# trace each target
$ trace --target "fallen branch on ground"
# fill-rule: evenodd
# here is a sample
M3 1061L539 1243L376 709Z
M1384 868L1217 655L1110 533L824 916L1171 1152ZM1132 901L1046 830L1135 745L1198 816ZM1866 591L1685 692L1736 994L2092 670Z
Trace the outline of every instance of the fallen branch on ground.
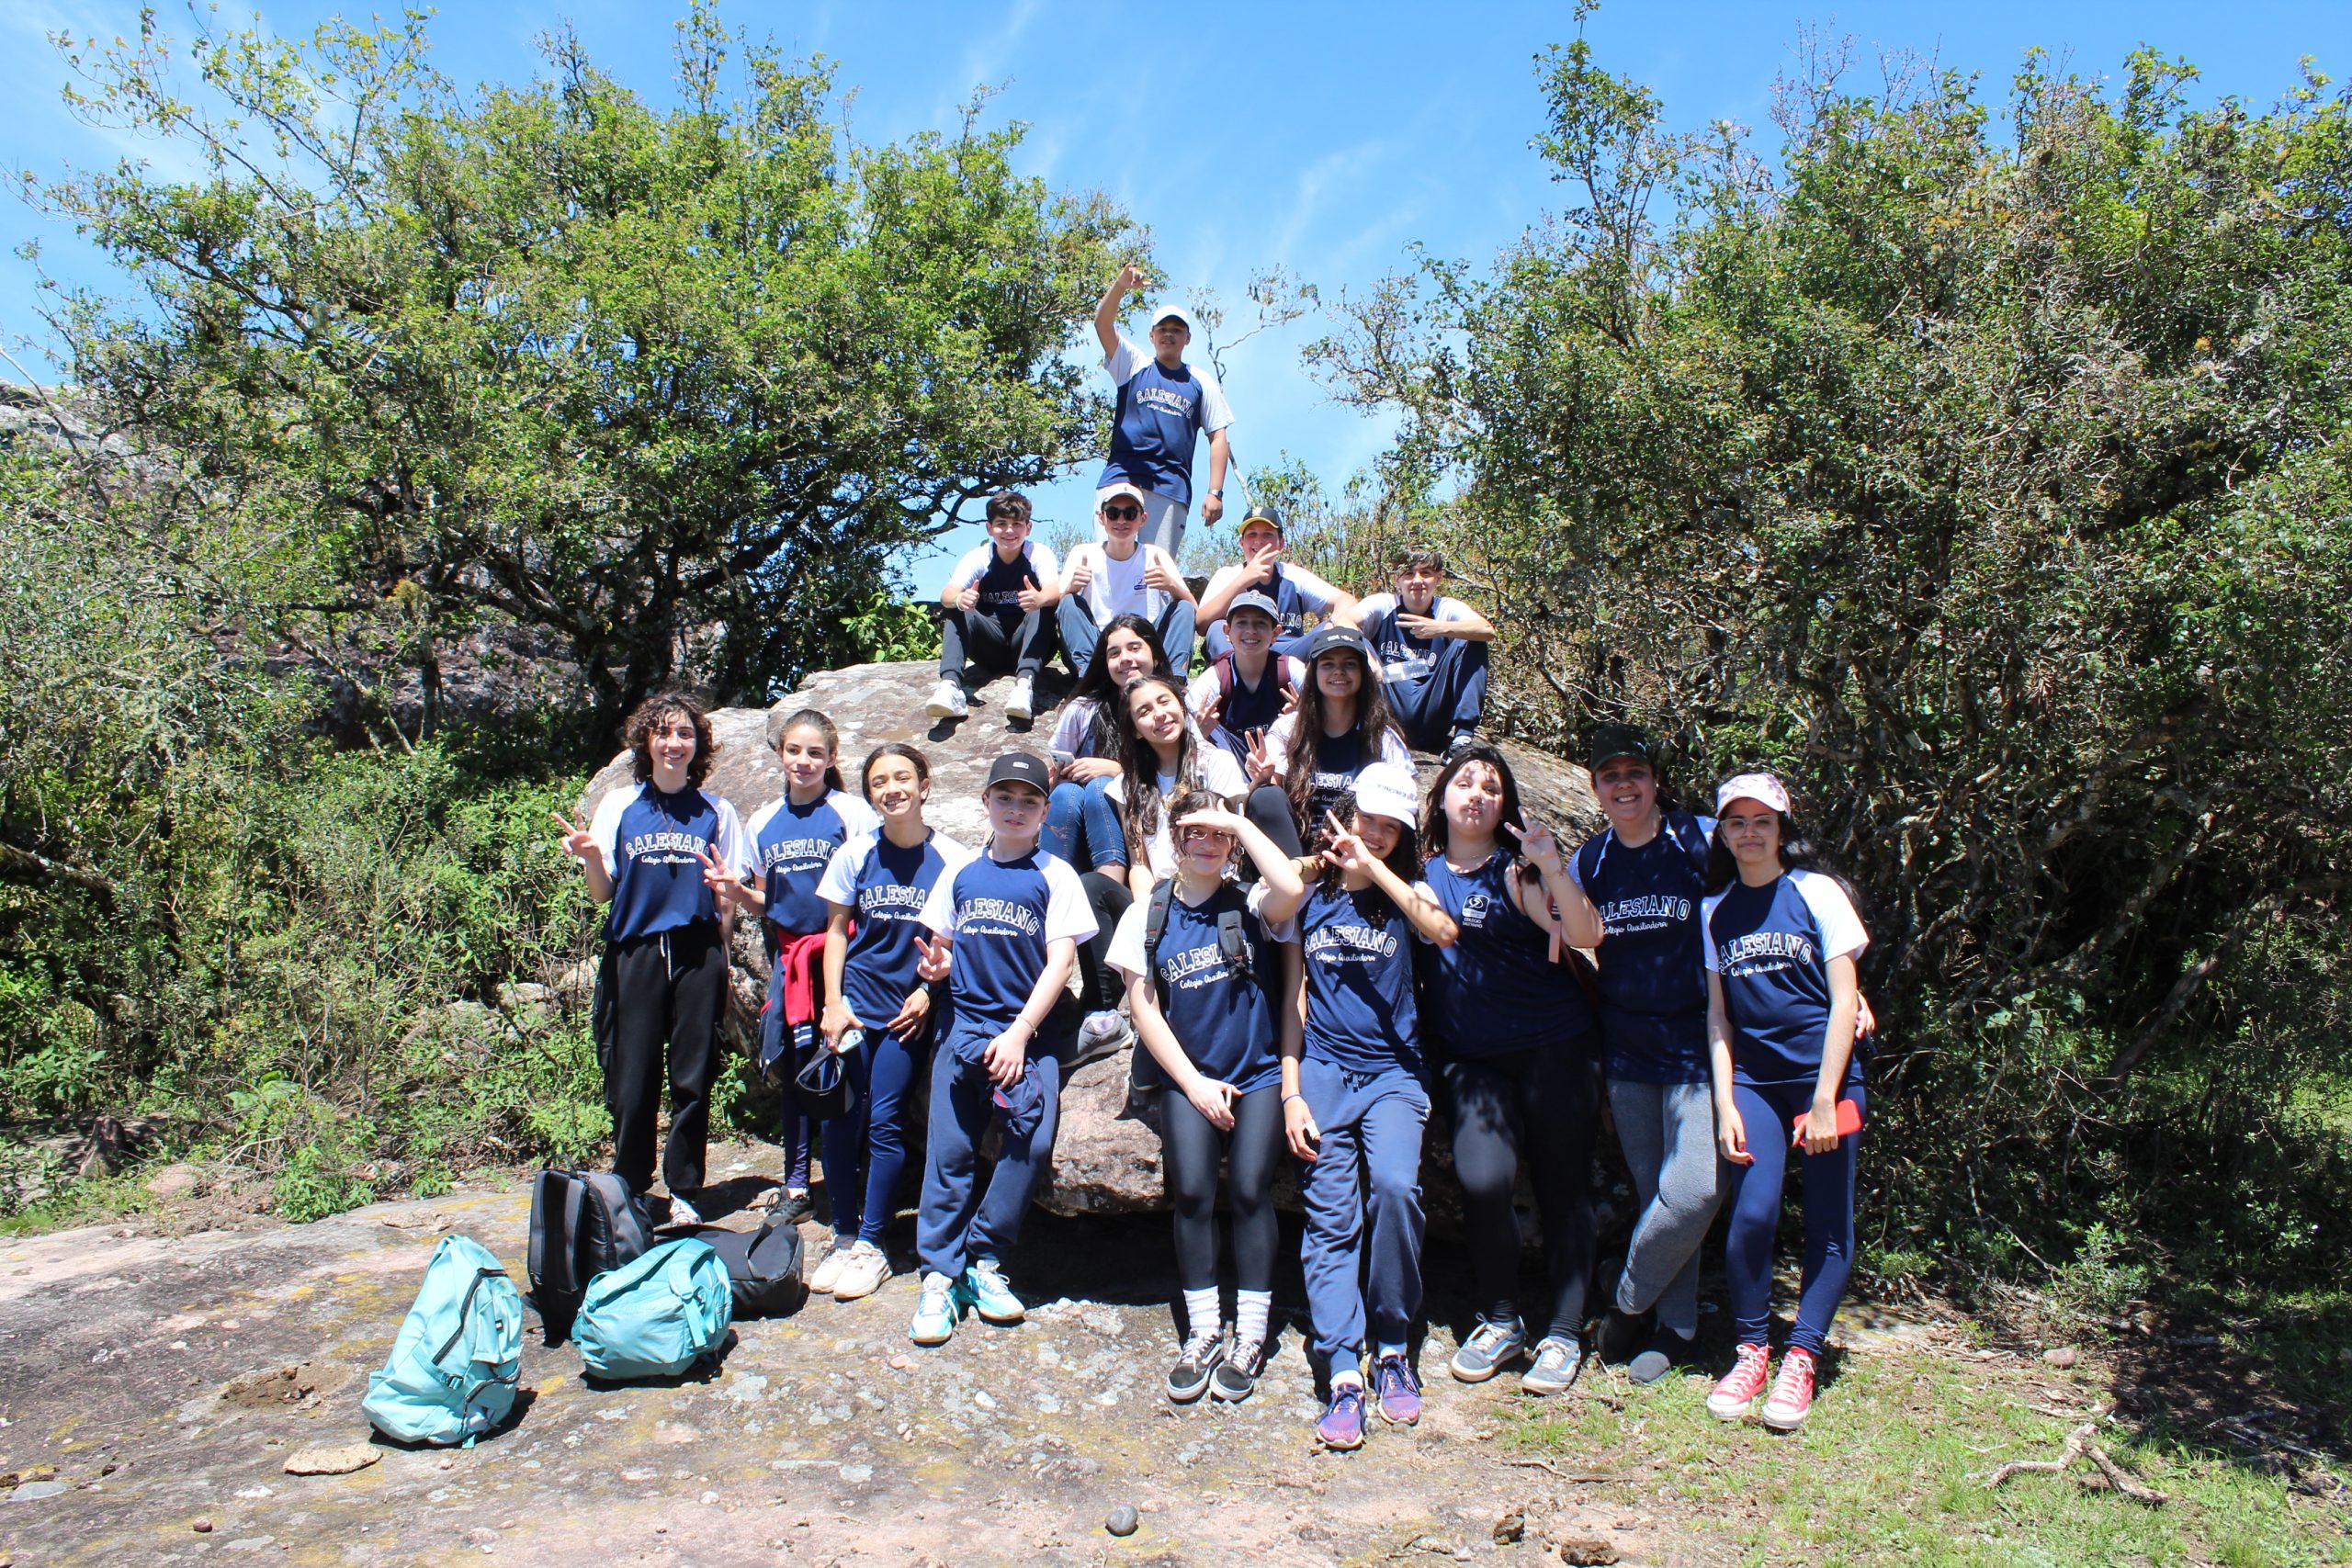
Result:
M1604 1483L1623 1481L1627 1477L1611 1473L1575 1473L1563 1471L1547 1461L1540 1459L1521 1459L1505 1461L1511 1466L1541 1469L1563 1481L1580 1483Z
M2079 1459L2088 1458L2113 1489L2143 1504L2159 1505L2168 1501L2167 1495L2147 1487L2132 1478L2093 1439L2098 1424L2086 1421L2074 1428L2059 1456L2055 1461L2015 1461L2000 1465L1984 1483L1985 1489L1996 1488L2018 1472L2064 1473ZM2085 1485L2097 1485L2089 1475L2075 1477Z

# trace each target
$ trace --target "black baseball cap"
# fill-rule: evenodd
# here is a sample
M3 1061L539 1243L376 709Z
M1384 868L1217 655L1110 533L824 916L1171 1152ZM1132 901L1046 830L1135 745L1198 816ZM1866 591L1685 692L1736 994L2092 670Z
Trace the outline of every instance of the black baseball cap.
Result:
M983 793L1001 784L1017 783L1028 785L1043 795L1049 794L1050 773L1047 764L1035 754L1017 751L1001 755L992 763L985 783Z
M1608 762L1620 758L1631 757L1643 762L1656 772L1656 759L1646 735L1638 728L1615 724L1601 724L1594 732L1589 763L1589 771L1596 773Z
M1317 627L1296 655L1310 665L1324 653L1342 649L1352 650L1363 658L1369 667L1372 656L1368 642L1356 628L1328 620Z
M1272 526L1279 536L1284 532L1283 521L1278 509L1271 504L1253 503L1241 520L1236 533L1245 531L1254 523L1262 523Z

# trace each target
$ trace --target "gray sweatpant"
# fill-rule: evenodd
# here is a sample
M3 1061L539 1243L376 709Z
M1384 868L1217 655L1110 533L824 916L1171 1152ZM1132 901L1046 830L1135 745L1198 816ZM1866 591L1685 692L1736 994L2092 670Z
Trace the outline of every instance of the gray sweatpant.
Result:
M1710 1084L1662 1085L1613 1079L1607 1086L1613 1121L1641 1206L1618 1286L1616 1306L1632 1314L1655 1307L1659 1325L1686 1335L1696 1333L1700 1250L1723 1190Z

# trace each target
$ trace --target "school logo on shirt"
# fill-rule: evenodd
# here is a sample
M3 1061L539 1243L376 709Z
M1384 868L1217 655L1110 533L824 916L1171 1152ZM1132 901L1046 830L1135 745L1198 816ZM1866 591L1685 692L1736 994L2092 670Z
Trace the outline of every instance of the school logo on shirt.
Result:
M676 830L660 830L637 835L624 841L621 847L623 855L628 860L651 864L678 864L694 863L709 844L709 840L698 833Z
M771 870L788 863L804 865L827 860L837 846L837 840L824 838L802 838L774 843L763 851L761 869Z
M963 901L957 906L956 926L959 932L980 926L994 925L1000 928L1009 927L1012 932L1034 938L1042 934L1042 918L1035 908L1021 902L992 897L977 897Z
M1800 964L1813 964L1815 949L1812 941L1800 933L1776 931L1755 931L1718 945L1718 971L1728 976L1744 976L1771 973Z
M1690 899L1683 897L1650 894L1608 901L1600 906L1599 912L1606 932L1614 935L1655 931L1689 919L1691 910Z
M1465 898L1459 923L1467 928L1483 928L1486 923L1490 905L1489 896L1483 892L1474 892Z
M1136 388L1133 400L1136 404L1182 420L1191 418L1195 399L1173 388L1160 385L1147 385Z
M1322 927L1308 934L1305 946L1306 953L1316 961L1328 964L1372 964L1394 957L1397 951L1397 940L1387 931L1359 924L1340 924Z
M919 915L928 897L928 889L899 884L871 885L858 891L858 904L861 913L875 919L913 919Z

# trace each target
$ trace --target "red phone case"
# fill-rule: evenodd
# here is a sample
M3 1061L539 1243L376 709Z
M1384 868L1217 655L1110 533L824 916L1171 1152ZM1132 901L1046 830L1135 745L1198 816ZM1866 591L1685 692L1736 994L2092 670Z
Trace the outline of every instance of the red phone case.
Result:
M1849 1099L1842 1099L1838 1102L1836 1113L1836 1132L1841 1137L1856 1134L1861 1130L1862 1119L1860 1104ZM1804 1126L1810 1115L1809 1111L1798 1114L1792 1121L1792 1147L1804 1142Z

